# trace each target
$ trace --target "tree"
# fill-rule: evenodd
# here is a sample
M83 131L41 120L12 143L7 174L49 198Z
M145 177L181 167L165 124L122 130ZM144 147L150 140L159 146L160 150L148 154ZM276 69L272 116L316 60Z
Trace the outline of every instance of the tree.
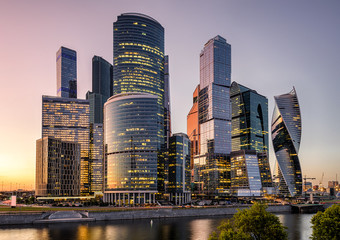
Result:
M255 203L252 207L248 209L240 210L234 215L232 219L223 222L218 228L219 232L219 237L215 232L210 236L209 240L223 240L227 239L240 240L269 240L273 239L280 240L287 240L287 233L284 226L280 222L278 217L273 214L266 211L267 206L257 203Z
M340 239L340 204L336 204L326 209L325 212L319 212L315 215L313 216L311 220L313 232L312 235L312 239L316 239L320 240L324 239L331 240L336 240Z

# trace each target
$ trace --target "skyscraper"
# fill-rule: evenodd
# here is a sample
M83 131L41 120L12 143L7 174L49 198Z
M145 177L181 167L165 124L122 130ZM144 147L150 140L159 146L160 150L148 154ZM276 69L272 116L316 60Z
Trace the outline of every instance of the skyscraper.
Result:
M173 201L176 205L180 205L187 202L191 200L190 179L190 141L187 135L182 133L177 133L170 137L169 158L169 178L168 191L170 194L170 201Z
M193 149L199 153L193 157L196 175L195 180L199 182L200 187L204 194L209 195L222 196L228 194L230 190L230 159L228 155L231 151L231 121L230 98L231 57L231 47L222 36L216 36L208 41L205 45L200 55L200 83L197 89L198 95L198 99L197 104L194 97L194 105L188 116L188 135L190 139L195 138ZM199 131L197 128L196 107L198 110L198 117ZM198 148L195 144L199 144Z
M42 138L47 137L53 137L62 141L77 143L79 143L81 147L80 152L81 157L80 182L81 193L86 194L91 193L91 188L90 181L91 177L89 172L91 168L89 160L89 132L90 128L89 117L89 102L85 100L70 98L43 96L42 99Z
M232 151L247 150L254 150L257 152L257 156L259 163L262 184L264 193L272 192L272 181L268 155L268 101L266 97L261 95L255 91L235 82L231 83L231 92L232 118Z
M133 178L128 177L127 181L135 181L145 178L144 174L148 175L145 180L148 184L151 191L155 191L154 185L159 192L165 192L164 182L165 178L165 156L166 150L165 146L164 119L165 98L164 69L164 28L154 19L148 16L137 13L126 13L118 16L117 21L113 23L113 96L109 102L118 100L115 96L122 96L127 93L126 98L131 98L131 103L135 102L138 94L145 93L149 95L152 101L156 101L156 105L152 107L152 111L146 114L144 125L152 122L153 128L156 132L155 138L140 139L142 130L136 130L126 133L126 136L130 136L129 143L137 144L138 142L147 144L146 139L151 141L153 147L152 151L141 155L142 159L140 163L140 169L143 164L148 169L153 169L148 174L137 171ZM124 132L128 129L133 128L138 115L135 115L136 119L128 118L123 125L113 125L118 127L113 135L118 132ZM105 198L116 190L123 191L125 186L111 185L109 187L105 186ZM105 175L106 177L113 171L114 166L109 164L109 158L105 164ZM134 155L135 148L126 149L128 156ZM105 138L107 126L109 119L105 116L104 124ZM123 138L117 138L119 145L125 146ZM156 167L156 179L150 179L154 177L154 167ZM126 191L132 191L132 188L126 186ZM142 110L144 104L138 103ZM147 129L144 126L139 128ZM116 116L117 119L122 116ZM107 143L105 140L105 148ZM151 185L150 181L154 181Z
M155 203L155 195L157 192L157 171L159 151L159 108L157 96L145 93L123 93L112 96L105 104L104 109L104 143L105 147L104 170L104 201L112 203L117 205Z
M244 196L250 197L253 196L262 196L262 187L259 164L258 156L255 150L240 150L231 152L231 187L233 195L241 197Z
M65 47L60 47L56 54L57 70L57 96L61 97L72 98L77 98L77 55L75 50L69 49Z
M278 164L278 190L280 194L294 197L302 194L302 176L299 158L298 159L298 154L301 138L301 117L299 104L295 88L293 88L289 93L273 97L275 100L275 106L272 121L272 125L271 129L273 146Z
M50 137L43 137L37 141L36 148L36 180L35 195L41 197L49 197L72 196L80 196L80 144L72 142L64 141Z
M88 92L86 95L86 99L90 101L90 123L103 123L103 107L108 98L112 96L112 83L113 85L112 74L113 68L111 64L104 59L95 55L92 59L92 92Z

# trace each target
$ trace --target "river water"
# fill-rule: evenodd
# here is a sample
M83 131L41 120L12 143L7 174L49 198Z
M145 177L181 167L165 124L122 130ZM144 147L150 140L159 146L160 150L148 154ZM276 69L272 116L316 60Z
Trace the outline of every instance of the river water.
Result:
M87 223L64 223L44 225L34 225L4 226L0 227L0 240L55 240L109 240L173 240L206 240L209 236L226 217L219 217L209 218L182 218L160 219L152 219L152 224L150 219L146 220L134 220L114 221L106 222L102 221ZM311 225L310 221L313 214L276 214L284 225L288 227L287 231L291 240L309 239L312 233Z

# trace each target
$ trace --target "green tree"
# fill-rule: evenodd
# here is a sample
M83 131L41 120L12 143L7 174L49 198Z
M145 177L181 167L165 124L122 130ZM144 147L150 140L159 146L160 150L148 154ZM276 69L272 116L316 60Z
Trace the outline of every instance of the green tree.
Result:
M252 207L248 209L240 210L229 220L223 222L218 228L219 232L219 237L215 232L210 236L209 240L223 240L227 239L240 240L269 240L273 239L280 240L287 240L287 234L284 226L280 222L277 216L273 214L266 211L267 206L257 203L255 203Z
M340 203L326 209L325 212L319 212L315 215L313 216L311 220L313 232L312 235L312 239L316 239L321 240L325 239L330 240L336 240L340 239Z

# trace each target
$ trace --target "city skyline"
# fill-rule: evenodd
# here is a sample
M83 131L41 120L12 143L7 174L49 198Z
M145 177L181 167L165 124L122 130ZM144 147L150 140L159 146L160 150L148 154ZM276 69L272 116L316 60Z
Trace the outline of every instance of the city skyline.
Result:
M112 24L122 12L137 12L149 15L159 21L165 29L165 54L169 55L171 99L172 111L172 132L186 132L186 116L192 104L192 93L199 80L199 54L205 42L217 35L224 37L232 46L232 80L256 90L269 99L268 116L270 120L274 107L274 96L289 91L294 85L299 93L303 130L299 155L303 175L316 178L314 184L320 180L322 172L325 172L324 184L329 180L335 180L335 175L339 170L338 158L336 152L339 141L336 136L340 134L336 119L340 117L337 105L340 100L336 91L339 87L337 66L339 62L340 49L337 44L340 39L340 32L337 28L340 18L337 14L340 8L339 3L333 1L323 4L312 1L279 3L275 4L267 1L236 3L236 1L206 3L189 1L181 4L150 2L146 4L117 2L98 5L88 2L81 8L74 3L70 4L70 9L64 9L65 20L61 20L53 10L66 4L66 2L52 3L37 1L39 8L24 2L15 1L5 4L0 15L2 36L0 47L0 76L1 82L0 107L5 117L1 118L0 124L4 135L0 143L0 184L4 183L5 190L12 182L12 189L34 186L35 164L35 142L41 135L41 95L56 96L56 69L55 54L61 45L77 51L77 72L78 98L85 99L86 92L91 89L91 60L94 55L100 56L112 63ZM271 144L269 149L271 166L274 166L275 156ZM97 14L97 19L88 18L89 13ZM192 7L189 12L183 10Z

